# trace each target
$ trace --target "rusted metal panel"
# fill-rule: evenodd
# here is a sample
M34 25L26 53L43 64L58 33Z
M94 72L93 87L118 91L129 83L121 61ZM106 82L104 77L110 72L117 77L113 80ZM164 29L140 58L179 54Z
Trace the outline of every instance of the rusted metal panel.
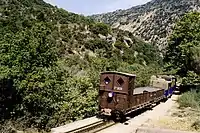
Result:
M100 77L100 83L99 100L100 108L108 108L114 110L112 109L120 110L122 111L127 109L128 107L128 92L129 82L128 79L130 78L125 75L120 73L121 74L115 73L110 72L108 73L102 73ZM109 96L111 92L111 97L109 97Z
M125 76L117 75L115 75L114 78L114 84L113 82L114 86L114 90L123 92L127 93L128 91L128 84L129 86L128 81L129 78Z
M148 95L149 93L148 92L144 92L143 97L144 95L144 101L145 103L148 102Z
M139 105L143 103L143 94L137 94L137 101L136 106Z
M134 96L131 96L129 103L129 108L131 108L137 105L137 95L132 95Z
M116 102L115 108L119 110L122 110L123 111L127 109L128 108L127 95L120 94L118 93L115 100Z
M108 97L109 92L105 91L103 92L101 92L100 95L100 107L103 108L115 109L115 102L113 96L112 98Z
M100 94L99 98L100 97L99 101L101 108L106 108L108 105L108 100L107 102L108 98L107 100L108 96L107 98L108 92L102 91L101 90Z
M125 73L115 72L103 72L105 73L101 73L100 80L99 100L99 107L102 109L106 109L122 111L124 113L131 112L132 110L136 110L139 106L143 105L144 107L145 103L155 102L155 100L163 96L164 92L164 89L157 88L151 87L145 87L135 88L135 75Z
M150 99L151 102L154 98L153 92L149 92L150 96L149 100Z
M100 76L100 90L112 90L113 88L113 84L114 80L113 82L114 78L114 74L104 74Z

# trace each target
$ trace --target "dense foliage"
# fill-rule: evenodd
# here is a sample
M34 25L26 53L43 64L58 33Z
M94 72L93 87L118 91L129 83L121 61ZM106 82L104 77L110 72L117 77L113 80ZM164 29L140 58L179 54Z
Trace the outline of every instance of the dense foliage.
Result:
M103 23L97 23L90 26L92 32L96 34L99 34L106 35L111 32L111 28L107 25Z
M190 107L196 109L198 109L199 111L200 107L200 92L198 92L194 90L187 92L182 95L178 100L178 101L180 105L180 107Z
M157 48L134 37L131 33L119 30L113 30L107 25L100 23L96 23L82 16L74 14L50 5L40 0L10 0L6 1L0 1L0 90L1 88L0 98L0 131L8 129L7 123L19 130L36 127L35 128L48 130L53 127L59 126L74 120L81 119L95 115L97 111L97 101L99 81L99 74L101 71L114 70L138 74L137 82L137 86L146 86L151 75L161 72L160 65L162 61L159 55Z
M176 25L174 29L173 33L170 38L169 44L165 60L168 64L167 67L170 69L176 69L177 73L178 74L182 77L184 77L182 81L186 84L200 83L199 77L200 71L199 72L200 60L200 13L196 12L193 13L189 13L184 16Z
M166 65L166 70L178 75L182 84L181 84L180 88L181 92L185 92L178 98L178 102L181 108L185 108L190 109L186 111L190 118L194 115L194 119L197 118L197 120L190 126L196 130L198 130L200 126L199 123L199 119L196 117L200 114L198 114L200 107L200 91L199 93L200 87L199 88L200 82L200 30L200 13L198 12L191 12L182 17L177 23L172 34L169 39L167 50L164 61L165 61ZM190 110L194 110L191 113L190 115Z

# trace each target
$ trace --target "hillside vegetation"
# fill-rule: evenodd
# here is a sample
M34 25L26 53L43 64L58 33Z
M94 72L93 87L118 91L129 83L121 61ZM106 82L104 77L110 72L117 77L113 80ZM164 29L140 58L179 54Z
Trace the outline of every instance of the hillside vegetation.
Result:
M131 33L115 29L114 31L110 26L102 23L98 23L79 15L77 15L47 4L41 0L1 0L0 4L0 87L1 91L0 96L0 132L15 132L18 130L25 130L29 128L34 132L44 130L49 131L50 128L59 126L75 120L81 119L95 115L97 111L97 103L99 76L100 71L115 70L137 74L137 86L146 86L151 75L161 72L162 59L160 57L158 48L134 37Z
M200 82L200 76L199 78L200 70L200 13L198 12L192 12L194 13L189 13L184 16L176 25L172 34L169 39L169 44L167 48L167 52L165 56L166 68L168 68L168 70L173 69L179 75L183 78L182 83L186 85L198 85Z
M181 108L182 112L175 116L179 116L183 117L184 115L188 117L185 121L182 117L181 119L183 123L183 119L187 128L191 130L194 130L199 131L200 127L199 115L200 105L200 91L199 93L200 87L199 88L200 82L200 29L200 13L198 12L192 12L194 13L189 13L182 17L180 21L176 24L173 32L169 39L169 44L167 48L167 52L164 60L166 64L165 68L167 68L167 70L173 70L176 74L180 76L182 81L181 80L183 87L190 91L185 92L178 100L179 104Z

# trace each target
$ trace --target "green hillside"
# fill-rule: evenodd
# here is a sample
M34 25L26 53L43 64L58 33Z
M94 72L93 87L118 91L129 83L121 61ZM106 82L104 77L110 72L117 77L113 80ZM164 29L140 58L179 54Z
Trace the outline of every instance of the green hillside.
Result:
M157 48L152 45L145 43L141 40L133 36L131 33L115 29L111 29L108 25L101 23L97 23L83 16L77 15L47 4L41 0L1 0L0 3L0 77L0 86L1 90L0 97L0 131L9 131L25 130L30 128L34 131L48 130L53 127L59 126L78 119L81 119L95 115L97 111L97 103L99 76L99 72L107 70L115 70L134 73L138 76L136 86L143 86L148 84L148 80L151 75L161 71L159 66L163 64Z

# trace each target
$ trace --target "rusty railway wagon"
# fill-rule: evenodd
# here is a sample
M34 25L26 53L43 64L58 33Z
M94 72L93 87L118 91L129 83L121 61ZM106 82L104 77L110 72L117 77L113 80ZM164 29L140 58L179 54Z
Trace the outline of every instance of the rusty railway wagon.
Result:
M151 84L149 87L145 87L135 88L135 85L136 75L126 73L116 72L108 71L110 72L102 72L100 76L100 80L99 99L99 111L101 116L109 116L117 120L121 119L128 114L137 110L147 107L151 106L152 104L160 102L162 99L166 98L164 94L170 87L168 81L167 83L165 79L155 77L154 75L151 79Z

